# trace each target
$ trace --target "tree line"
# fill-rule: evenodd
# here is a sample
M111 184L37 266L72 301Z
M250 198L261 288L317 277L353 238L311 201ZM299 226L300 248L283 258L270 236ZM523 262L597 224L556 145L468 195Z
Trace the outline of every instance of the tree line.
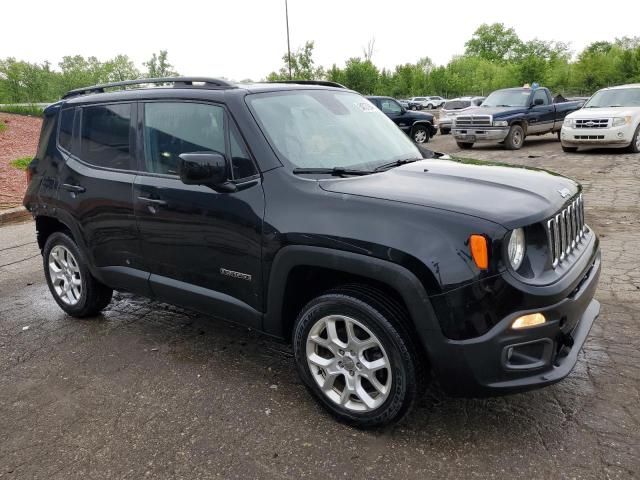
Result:
M591 94L599 88L625 83L640 82L640 37L624 37L609 41L596 41L574 56L568 45L562 42L539 40L522 41L514 30L500 23L481 25L466 43L464 53L451 59L447 65L437 66L426 56L413 63L398 65L394 69L380 68L374 64L375 44L372 40L363 50L362 56L347 59L343 67L333 64L329 69L317 65L313 57L314 42L309 41L301 48L282 57L282 66L268 75L265 80L275 81L289 78L289 62L293 79L335 81L363 94L390 95L398 98L425 95L441 95L447 97L466 95L485 95L496 89L536 82L566 96ZM55 70L48 61L41 64L22 61L13 58L0 59L0 103L21 103L55 101L70 89L101 83L145 77L157 77L177 75L167 58L167 50L162 50L144 63L144 71L139 70L127 55L119 55L106 61L99 61L96 57L65 56Z
M127 55L119 55L105 61L101 61L92 56L86 58L79 55L63 57L56 71L48 61L41 64L22 61L11 57L0 60L0 103L33 103L55 101L70 90L91 85L141 78L165 77L178 75L168 60L167 50L162 50L158 53L153 53L150 59L143 63L144 70L139 70Z
M500 23L481 25L467 42L464 54L452 58L446 66L435 66L429 57L423 57L416 62L399 65L392 69L378 68L373 60L375 50L371 41L363 51L363 56L349 58L343 67L333 66L327 69L315 65L313 58L314 42L309 42L291 55L292 77L300 79L324 79L340 83L363 94L389 95L397 98L427 95L441 95L449 98L464 95L486 95L496 89L536 82L564 95L590 95L597 89L609 86L640 81L640 37L624 37L609 41L598 41L590 44L574 58L567 43L535 39L528 41L521 40L513 29ZM288 55L284 54L283 65L278 71L272 72L267 78L272 81L289 78Z

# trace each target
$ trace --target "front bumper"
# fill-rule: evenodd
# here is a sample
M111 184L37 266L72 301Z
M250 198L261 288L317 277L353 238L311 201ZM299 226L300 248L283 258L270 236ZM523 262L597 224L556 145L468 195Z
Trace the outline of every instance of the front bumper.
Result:
M509 128L497 127L467 127L461 128L454 125L452 131L452 133L455 139L460 142L476 143L481 142L499 142L504 141L509 132Z
M563 126L561 132L560 139L563 146L575 147L580 146L617 147L626 147L631 143L635 130L629 128L625 125L617 127L592 129L580 128L574 128Z
M515 312L507 316L482 336L465 340L455 340L445 339L431 354L434 372L445 390L450 394L465 396L487 396L518 392L538 388L558 382L568 375L576 364L578 355L600 310L600 303L593 299L601 270L600 252L598 251L572 291L566 297L555 303L538 308ZM536 312L543 313L547 320L545 324L520 330L510 329L511 323L519 316Z

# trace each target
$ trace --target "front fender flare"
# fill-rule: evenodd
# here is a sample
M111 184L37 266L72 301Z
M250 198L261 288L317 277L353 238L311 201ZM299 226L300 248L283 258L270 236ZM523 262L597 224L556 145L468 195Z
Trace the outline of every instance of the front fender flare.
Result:
M264 331L269 334L281 337L285 337L283 316L284 296L289 275L293 268L300 266L320 267L365 277L386 284L400 294L408 310L412 322L424 345L427 349L434 332L441 336L439 324L424 286L414 274L400 265L374 257L350 252L320 247L296 245L283 247L275 256L270 273L266 298L267 303L263 326Z

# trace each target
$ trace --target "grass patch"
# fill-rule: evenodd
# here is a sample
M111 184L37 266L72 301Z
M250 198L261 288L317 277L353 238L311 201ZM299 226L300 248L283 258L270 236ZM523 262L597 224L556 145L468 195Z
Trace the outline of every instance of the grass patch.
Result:
M17 159L10 162L10 165L18 169L25 171L32 160L32 157L23 157Z
M4 132L7 129L7 125L2 121L0 121L0 133Z
M43 115L43 108L39 106L35 105L5 105L0 107L0 112L31 116L35 116L40 117Z

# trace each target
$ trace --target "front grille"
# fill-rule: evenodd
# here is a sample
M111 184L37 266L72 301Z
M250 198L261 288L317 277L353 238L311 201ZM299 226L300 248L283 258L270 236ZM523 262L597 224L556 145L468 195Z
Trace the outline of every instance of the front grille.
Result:
M596 129L601 128L608 128L609 124L609 119L575 119L575 128L592 128Z
M492 126L492 119L490 115L458 115L455 120L455 127L467 127Z
M584 210L582 193L576 199L546 222L549 251L551 253L552 265L554 269L560 264L566 261L568 255L579 246L584 238L586 232L584 218Z
M581 140L602 140L606 137L603 135L576 135L575 134L574 139Z

